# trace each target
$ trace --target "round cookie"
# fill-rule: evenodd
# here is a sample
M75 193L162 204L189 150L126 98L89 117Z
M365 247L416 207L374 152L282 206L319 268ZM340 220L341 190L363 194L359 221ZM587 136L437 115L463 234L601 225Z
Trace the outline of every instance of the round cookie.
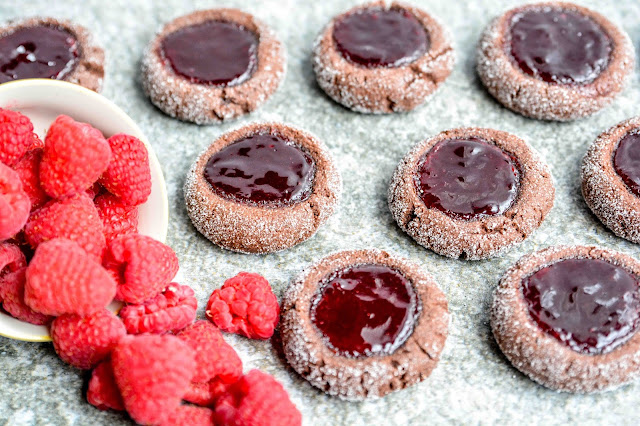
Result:
M388 5L382 0L358 6L332 19L315 41L312 62L318 84L333 100L357 112L378 114L409 111L422 104L441 85L451 72L454 64L454 54L448 32L437 20L419 8L395 2Z
M491 315L491 326L497 342L504 354L516 368L540 384L555 390L584 393L611 389L637 378L640 371L640 335L636 333L640 317L640 291L638 287L640 263L628 255L597 247L575 246L559 246L545 249L523 257L506 272L495 292Z
M459 128L446 131L419 143L400 161L394 173L388 192L389 207L394 218L402 230L423 246L447 257L475 260L497 255L511 246L522 241L540 225L552 207L555 191L549 169L540 159L538 154L517 136L499 130L476 128Z
M640 193L638 183L640 183L640 164L638 160L640 156L640 117L635 117L618 124L599 135L587 152L582 163L582 192L587 205L602 222L617 235L633 242L640 243Z
M612 102L632 75L635 62L635 53L628 35L605 17L594 11L571 3L559 2L545 2L520 6L506 12L492 21L484 31L478 46L477 68L479 76L490 94L506 107L518 113L535 119L565 121L591 115Z
M412 385L427 378L436 366L447 336L449 319L446 297L438 288L432 277L414 264L378 249L339 252L325 258L305 270L289 287L283 299L280 329L286 358L291 366L308 381L328 394L349 400L358 400L385 395ZM369 350L354 352L346 348L362 348L363 342L369 344ZM360 332L364 327L373 328L369 336ZM336 295L326 296L333 288L341 291ZM345 330L346 336L336 335L336 330ZM406 315L403 322L397 319L402 312ZM393 295L393 304L386 298L389 294ZM328 300L333 304L328 307L323 306Z
M0 84L10 81L29 78L48 78L62 80L77 84L97 92L101 91L104 75L104 50L95 43L91 34L86 28L68 21L49 17L34 17L10 21L0 28Z
M335 210L341 189L341 179L324 144L313 136L301 130L278 123L256 123L225 133L212 143L198 158L189 171L184 188L187 211L196 229L215 244L230 250L248 253L269 253L286 249L309 239Z
M286 50L272 30L263 22L249 14L236 9L211 9L198 11L177 18L165 25L148 45L142 61L142 85L145 92L156 106L170 116L198 124L211 124L235 118L253 111L262 105L277 89L284 78L286 67Z

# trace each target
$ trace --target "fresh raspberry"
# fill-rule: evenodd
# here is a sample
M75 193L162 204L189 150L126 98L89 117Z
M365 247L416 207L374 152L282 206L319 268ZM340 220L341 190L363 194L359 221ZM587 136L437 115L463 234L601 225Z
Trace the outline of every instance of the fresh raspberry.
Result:
M34 310L45 314L58 316L66 313L82 315L88 315L101 310L112 301L116 291L116 283L109 273L80 247L75 242L64 239L55 239L43 243L39 245L27 269L27 282L25 288L25 302Z
M183 397L184 400L200 406L204 406L208 407L214 405L219 398L226 393L231 384L225 383L216 377L208 382L192 382L187 392Z
M100 182L96 182L90 187L85 191L88 197L95 201L95 198L99 195L104 192L106 192L103 187L98 183Z
M140 305L126 305L119 313L129 334L136 334L147 333L160 334L165 332L181 330L196 319L197 301L193 290L189 287L172 282L164 291Z
M18 112L0 108L0 162L12 167L27 151L34 143L34 139L33 126L29 118Z
M143 142L132 136L124 134L117 134L107 139L114 157L100 179L100 183L111 193L119 197L125 205L140 205L147 200L151 192L151 178L148 154L147 150Z
M38 148L27 152L19 161L14 164L13 169L19 176L23 186L23 189L31 201L31 209L32 211L44 205L49 199L48 195L45 193L40 184L40 176L39 178L40 165L43 153L42 149Z
M36 133L33 133L33 137L30 145L28 149L28 151L29 151L37 149L43 149L44 147L44 143Z
M242 374L242 361L232 347L227 344L219 330L210 322L205 320L201 320L194 323L179 332L177 336L195 350L196 368L193 379L194 382L207 382L215 378L219 378L225 383L231 383L236 381Z
M0 242L13 237L20 231L28 219L31 208L31 203L28 196L25 192L19 175L13 170L0 162Z
M267 339L271 337L278 322L279 310L278 302L267 280L258 274L242 272L234 277L226 280L222 288L214 290L209 299L206 310L206 316L223 331L240 334L250 338L259 339Z
M41 325L47 324L54 320L52 316L45 315L34 311L24 303L24 292L26 277L25 278L26 266L15 271L7 274L0 278L0 299L4 308L9 314L15 318L32 324Z
M169 414L179 406L182 398L189 386L195 366L194 351L185 343L173 335L138 335L123 337L112 351L112 364L114 376L127 410L131 417L137 422L143 424L155 424L167 421Z
M212 426L214 423L213 412L211 409L207 408L183 405L171 412L165 421L160 424L160 426Z
M302 415L291 401L285 389L271 376L258 370L252 370L235 383L229 387L228 392L217 400L215 410L215 417L217 424L230 425L272 426L285 425L300 425L302 421Z
M95 129L91 125L77 122L65 115L60 115L50 126L45 139L44 153L40 169L41 184L46 193L55 198L61 198L85 191L97 181L100 176L106 169L112 157L109 145L99 130Z
M137 233L138 221L138 206L127 206L123 204L119 198L109 193L104 193L93 199L103 224L104 234L107 242L120 235Z
M25 256L17 245L8 243L0 243L0 277L7 273L17 271L17 270L27 266L27 264Z
M105 258L105 267L112 270L118 278L118 286L116 299L127 303L140 304L157 295L167 287L178 271L178 259L174 251L168 246L150 237L138 234L130 234L116 237L110 242Z
M103 231L103 225L97 209L90 198L85 194L79 194L62 200L52 200L40 209L33 212L25 228L25 235L32 248L37 248L42 242L57 238L65 238L76 242L90 255L99 260L103 259L102 255L106 247L106 243Z
M106 410L111 409L119 411L125 410L124 404L114 377L110 359L107 359L99 364L92 372L91 378L89 382L87 393L87 399L89 403L101 410Z
M127 333L121 320L107 309L103 309L87 316L81 316L73 314L67 314L57 317L51 325L51 335L55 351L62 360L79 369L91 369L108 357L111 351L121 337Z

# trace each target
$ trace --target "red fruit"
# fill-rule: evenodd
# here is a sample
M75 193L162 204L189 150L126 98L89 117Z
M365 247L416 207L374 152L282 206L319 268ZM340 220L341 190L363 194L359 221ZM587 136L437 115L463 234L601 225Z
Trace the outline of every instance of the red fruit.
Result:
M32 213L25 227L26 238L32 248L37 248L42 242L57 238L64 238L74 241L90 255L101 261L106 245L102 223L97 210L91 199L85 194L79 194L62 200L53 200L40 209Z
M140 335L136 336L127 336L121 339L112 352L112 365L115 379L123 399L126 408L132 419L141 424L154 424L166 422L171 412L178 408L191 380L195 363L193 350L186 344L175 336L169 335Z
M25 302L34 310L45 314L58 316L68 313L86 316L103 309L113 299L116 289L116 283L108 272L73 241L62 239L54 239L39 245L27 269L27 282L25 288Z
M138 221L138 207L134 206L127 206L123 204L119 198L109 193L103 193L95 198L94 202L98 211L101 220L102 220L105 237L108 243L114 238L121 235L137 233Z
M100 179L100 183L111 193L120 198L125 205L137 206L145 202L151 193L151 178L148 154L144 143L135 137L124 134L117 134L107 140L114 157Z
M211 426L214 424L213 413L212 409L207 408L184 405L179 407L169 414L166 421L162 422L160 426Z
M28 150L34 143L34 136L37 137L33 132L33 126L29 118L18 112L0 108L0 162L12 167Z
M140 305L126 305L119 313L129 334L137 334L146 333L159 334L171 331L179 331L195 320L197 307L197 301L192 288L175 283L171 283L163 292Z
M108 357L111 351L121 337L126 335L126 330L121 320L108 310L104 309L87 316L81 316L73 314L65 314L55 319L51 325L51 335L55 351L62 360L79 369L91 369Z
M214 405L219 397L225 394L231 383L227 384L216 378L204 383L200 382L192 382L187 392L183 397L184 400L200 406L204 406L208 407Z
M267 339L271 337L278 322L279 314L279 307L277 299L273 293L267 280L258 274L242 272L234 277L226 280L222 288L214 290L209 299L206 310L206 316L223 331L240 334L250 338L261 339Z
M85 191L88 197L95 201L95 198L100 194L104 192L105 192L103 187L97 182L90 187Z
M88 385L87 398L88 402L101 410L106 410L111 409L119 411L123 411L125 407L114 377L110 360L108 359L99 364L92 372L92 375Z
M194 382L207 382L217 377L225 383L231 383L236 381L242 374L242 362L233 348L227 344L219 330L212 324L208 321L202 320L194 323L178 333L177 336L195 350L196 368L193 379Z
M87 124L77 122L65 115L60 115L50 126L45 139L44 154L40 169L41 184L46 193L52 197L58 199L85 191L98 180L100 176L106 169L112 157L109 145L100 131Z
M23 186L23 189L29 198L31 203L31 209L32 211L40 207L50 199L41 187L39 174L41 161L43 153L41 148L28 151L19 161L14 164L13 169L19 176Z
M157 295L167 287L178 271L178 259L174 251L168 246L150 237L138 234L128 234L113 239L109 244L104 263L105 267L113 271L118 278L119 283L116 298L127 303L140 304Z
M22 228L28 219L31 208L31 203L28 196L25 192L19 175L14 171L0 162L0 241L9 239L16 235Z
M0 243L0 277L7 273L17 271L17 270L27 266L27 264L25 256L17 245L8 243Z
M15 318L32 324L41 325L47 324L53 320L53 316L48 316L34 311L24 303L24 292L26 277L25 278L26 266L13 272L5 274L0 280L0 299L4 308L9 314Z
M258 370L253 370L229 387L228 392L217 400L215 410L215 419L217 424L230 425L272 426L285 425L301 425L302 417L295 405L291 402L285 389L271 376Z
M34 150L36 149L40 149L44 148L44 143L35 132L33 135L31 143L28 149L28 151Z

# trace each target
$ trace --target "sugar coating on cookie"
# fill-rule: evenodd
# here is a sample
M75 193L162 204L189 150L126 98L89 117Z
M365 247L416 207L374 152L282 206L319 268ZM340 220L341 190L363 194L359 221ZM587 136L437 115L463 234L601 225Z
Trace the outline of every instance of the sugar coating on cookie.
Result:
M48 78L66 81L80 85L97 92L101 90L104 77L104 50L95 43L91 34L86 28L66 20L60 20L48 17L33 17L9 22L0 28L0 83L29 78Z
M411 262L377 249L338 252L328 256L307 268L292 282L283 299L280 329L285 355L290 365L314 386L333 396L348 400L360 400L379 397L412 385L427 378L438 363L448 332L449 316L446 298L430 275ZM383 318L375 318L384 312Z
M356 7L332 19L320 33L314 44L312 62L318 84L332 99L346 107L358 112L379 114L409 111L424 103L449 76L454 65L454 54L448 31L434 18L421 9L395 2L389 5L381 0Z
M640 243L640 198L637 191L638 173L640 169L637 159L640 154L640 146L637 141L640 130L640 117L635 117L617 124L599 135L589 148L582 161L582 193L586 203L593 212L602 222L606 226L619 236L636 243Z
M400 228L422 245L444 256L473 260L496 256L527 237L538 228L552 207L555 191L549 169L536 151L515 135L494 129L460 128L446 131L419 143L400 161L394 173L388 191L389 208Z
M286 249L302 242L313 236L318 229L333 213L337 205L341 190L341 178L325 145L315 137L301 130L279 123L255 123L223 134L208 147L193 164L187 176L184 188L187 211L196 229L214 243L226 249L248 253L269 253Z
M284 79L286 68L286 50L270 27L260 20L249 14L236 9L211 9L198 11L177 18L163 26L147 47L142 62L142 87L152 102L165 113L173 117L198 124L211 124L235 118L253 111L262 105L277 89Z
M611 103L622 90L632 74L635 63L635 54L629 36L605 17L594 11L571 3L559 2L545 2L521 6L510 10L493 20L484 31L478 46L477 69L480 78L490 94L506 107L518 113L535 119L566 121L591 115Z
M491 315L491 326L497 342L503 353L515 367L535 381L549 388L566 392L587 393L614 389L637 378L640 372L640 337L637 332L639 321L640 290L638 286L640 263L627 255L604 248L587 246L555 246L525 256L506 272L495 292Z

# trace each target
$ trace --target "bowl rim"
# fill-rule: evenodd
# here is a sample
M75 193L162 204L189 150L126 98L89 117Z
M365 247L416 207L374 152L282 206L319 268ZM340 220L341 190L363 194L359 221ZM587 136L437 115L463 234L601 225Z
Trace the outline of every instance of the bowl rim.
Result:
M150 168L158 170L159 180L158 184L159 188L163 214L159 228L159 233L162 237L160 241L165 243L168 231L169 211L168 195L164 176L161 165L150 143L140 128L127 113L124 112L119 106L109 99L98 93L76 84L60 80L41 78L33 78L10 81L0 84L0 94L7 90L18 90L22 87L46 87L79 92L83 96L111 111L123 122L134 131L133 135L142 141L147 149L149 156ZM18 336L9 334L7 332L0 330L0 336L16 340L30 342L50 342L51 338L49 334L43 335L35 335L31 337ZM118 311L119 305L109 304L110 310ZM0 313L10 318L7 314Z

